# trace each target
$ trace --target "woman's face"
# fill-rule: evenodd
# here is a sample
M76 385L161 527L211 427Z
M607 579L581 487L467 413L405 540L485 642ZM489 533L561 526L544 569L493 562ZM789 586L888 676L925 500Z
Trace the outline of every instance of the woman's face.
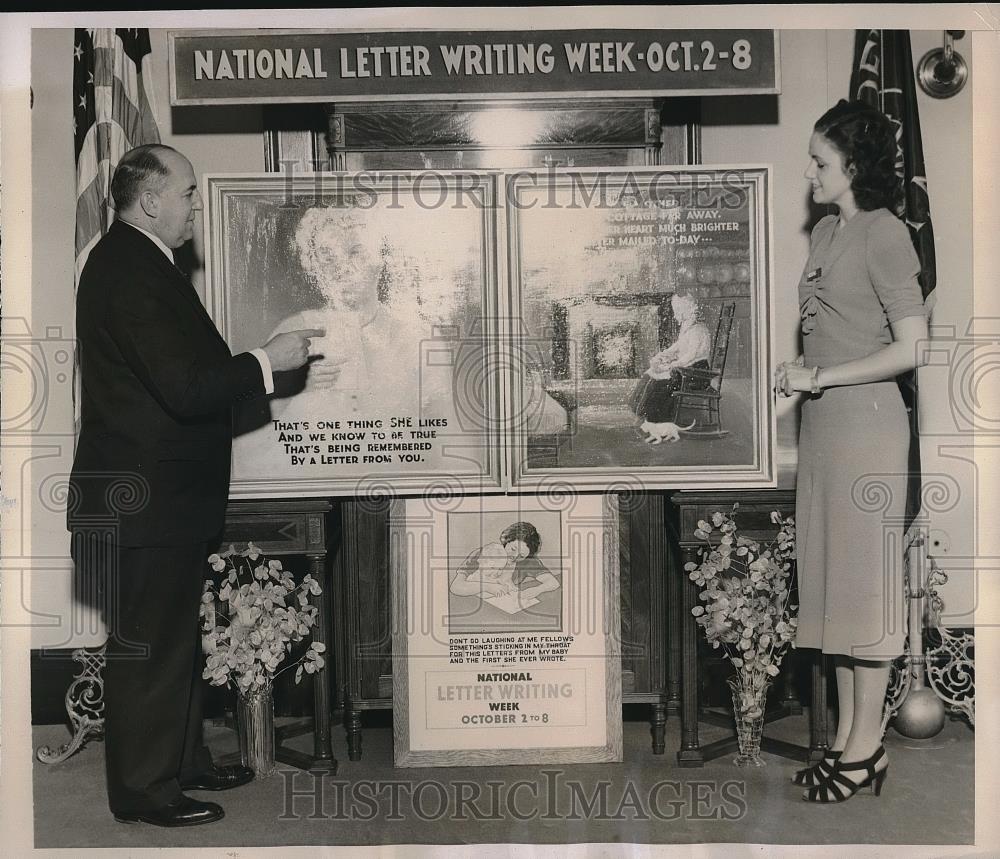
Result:
M694 305L688 300L678 298L675 296L671 302L671 306L674 317L680 322L688 321L694 317L696 309Z
M855 208L854 196L851 187L851 175L844 169L843 156L821 133L815 131L811 137L809 147L810 161L804 175L812 187L812 198L817 204L834 205L843 210L845 206L849 209Z
M505 544L504 548L509 559L514 562L528 557L530 553L530 549L524 541L515 539Z
M372 304L376 299L376 287L377 265L368 247L359 236L347 232L334 236L319 236L313 254L306 264L307 272L312 276L328 302L348 310L360 310Z

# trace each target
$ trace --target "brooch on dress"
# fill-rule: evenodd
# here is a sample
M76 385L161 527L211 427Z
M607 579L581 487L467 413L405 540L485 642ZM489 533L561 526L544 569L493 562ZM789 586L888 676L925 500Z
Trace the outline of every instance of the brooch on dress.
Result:
M814 286L814 288L802 303L800 308L801 322L801 326L803 335L809 334L814 330L816 322L815 318L818 308L819 300L816 294L815 287L819 282L822 278L823 271L821 266L807 273L805 279L806 283Z

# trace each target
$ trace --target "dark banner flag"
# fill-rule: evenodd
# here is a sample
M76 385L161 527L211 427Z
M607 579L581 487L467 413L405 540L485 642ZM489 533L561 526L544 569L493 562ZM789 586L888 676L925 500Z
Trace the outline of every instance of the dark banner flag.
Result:
M77 190L75 249L76 255L74 292L89 252L107 230L114 218L113 202L110 195L111 178L122 155L135 146L159 142L151 84L149 35L146 29L77 28L74 33L73 124ZM79 374L74 363L74 414L79 427Z
M897 144L896 171L903 185L904 198L896 214L907 224L921 267L919 282L928 308L933 306L936 277L935 253L910 44L909 30L857 30L856 34L850 91L851 97L866 102L886 114L895 127ZM911 434L909 460L910 477L908 483L905 526L910 526L920 511L921 469L919 441L916 372L900 377L900 387L909 413Z
M78 278L91 248L109 227L114 214L110 194L110 181L118 161L125 151L139 145L160 142L154 112L149 67L150 47L148 31L144 29L89 29L76 29L74 43L73 123L77 179L76 272Z

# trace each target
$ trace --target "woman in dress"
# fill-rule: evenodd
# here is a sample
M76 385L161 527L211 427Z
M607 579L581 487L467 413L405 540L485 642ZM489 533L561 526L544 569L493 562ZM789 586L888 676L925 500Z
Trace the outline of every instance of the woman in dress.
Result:
M799 286L803 355L796 361L778 366L774 386L784 397L800 391L809 395L802 406L796 498L799 611L797 647L818 648L835 659L839 721L831 752L817 766L796 772L793 782L808 787L804 799L821 802L843 801L867 785L878 795L890 763L882 745L881 720L891 661L902 653L905 633L901 543L908 467L909 421L895 378L918 365L918 344L927 338L927 319L918 282L919 263L906 226L892 212L902 190L894 168L896 144L892 126L882 113L861 103L841 101L818 120L810 139L807 172L814 202L836 208L813 229L808 260Z
M640 378L632 395L631 408L637 417L651 423L660 423L676 420L677 410L674 393L680 386L680 368L688 367L709 368L708 360L711 350L711 335L706 325L699 320L699 310L697 300L691 295L675 293L671 299L672 311L681 328L673 344L657 353L651 358L649 367Z

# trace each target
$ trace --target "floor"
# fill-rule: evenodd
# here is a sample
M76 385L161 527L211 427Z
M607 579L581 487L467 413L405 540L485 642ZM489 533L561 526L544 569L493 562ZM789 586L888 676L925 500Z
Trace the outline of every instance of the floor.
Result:
M103 742L91 742L75 756L59 765L34 764L35 847L199 847L244 846L538 843L543 845L586 843L688 844L712 842L756 844L971 844L974 833L974 732L963 722L950 720L933 740L911 741L890 730L885 743L892 765L881 797L863 793L837 808L804 803L788 780L797 763L765 754L766 767L750 771L734 767L729 756L695 769L677 768L678 721L669 718L666 756L651 754L648 726L641 714L626 721L623 764L399 770L392 767L392 732L388 725L365 728L363 761L348 762L341 730L334 734L339 773L323 778L281 767L274 776L226 794L195 794L204 799L221 800L227 816L217 824L177 830L115 823L108 812L104 795ZM806 741L807 714L768 725L768 735L794 742ZM234 736L224 727L208 727L206 736L217 758L236 749ZM34 743L62 743L68 734L63 726L36 726ZM704 725L702 743L724 735L723 729ZM309 750L309 736L294 740Z
M637 420L625 403L581 405L577 412L577 430L558 450L558 467L591 467L595 466L671 468L698 465L750 465L754 457L754 430L749 380L735 379L726 383L726 395L722 405L722 421L727 434L716 438L682 436L679 441L650 444L645 440L648 436L636 428Z

